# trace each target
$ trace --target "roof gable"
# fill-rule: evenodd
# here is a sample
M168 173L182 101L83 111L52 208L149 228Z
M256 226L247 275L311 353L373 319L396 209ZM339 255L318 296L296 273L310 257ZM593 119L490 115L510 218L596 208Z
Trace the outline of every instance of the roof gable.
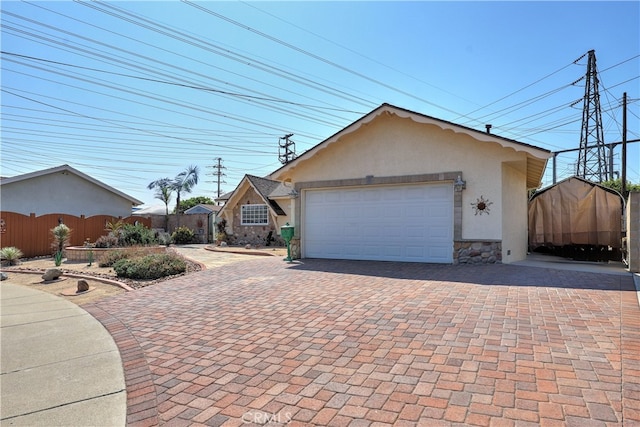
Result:
M91 183L130 201L135 206L143 204L143 202L128 195L72 167L66 164L63 165L20 175L12 177L4 178L0 181L0 185L10 184L17 182L26 181L35 178L62 172L67 172L75 175Z
M434 125L443 130L448 130L458 134L465 134L480 142L496 143L504 148L526 153L527 159L527 184L530 189L539 187L547 161L551 156L551 151L524 143L467 127L412 111L384 103L374 110L308 150L290 162L270 174L268 178L278 179L286 172L294 169L308 161L316 154L339 140L344 136L358 131L363 126L385 115L391 115L412 120L417 123L429 124Z
M198 204L184 211L185 214L204 213L216 213L221 210L222 207L217 205L205 204Z
M244 186L242 185L247 185L255 191L272 211L275 215L287 215L284 211L273 198L282 197L286 188L290 193L291 189L287 187L281 182L246 174L236 188L227 198L227 202L219 212L226 210L228 206L230 207L234 206L238 201L233 199L239 196L240 192L238 190Z
M577 176L571 176L560 181L536 192L531 196L530 201L538 197L547 192L552 191L556 188L566 186L576 186L575 183L581 184L585 187L597 188L601 190L615 195L619 197L624 204L624 199L622 195L617 191L613 189Z

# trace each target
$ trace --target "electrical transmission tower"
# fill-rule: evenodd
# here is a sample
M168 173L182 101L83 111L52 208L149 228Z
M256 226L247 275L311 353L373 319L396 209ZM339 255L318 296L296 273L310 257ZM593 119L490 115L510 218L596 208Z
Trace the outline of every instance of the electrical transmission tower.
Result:
M289 139L294 135L292 134L288 134L283 137L279 138L279 160L282 164L286 164L290 162L296 158L295 149L295 143Z
M582 124L579 155L576 170L576 175L590 181L600 183L609 179L613 179L613 171L610 170L604 140L599 91L599 83L596 65L596 58L594 50L589 50L588 55L587 71L585 78L585 92L583 102L583 107Z
M212 182L217 182L217 198L221 197L221 184L226 182L222 178L227 175L222 171L227 168L222 165L222 158L218 157L219 158L214 159L217 163L209 167L213 169L213 172L208 175L215 177L217 180Z

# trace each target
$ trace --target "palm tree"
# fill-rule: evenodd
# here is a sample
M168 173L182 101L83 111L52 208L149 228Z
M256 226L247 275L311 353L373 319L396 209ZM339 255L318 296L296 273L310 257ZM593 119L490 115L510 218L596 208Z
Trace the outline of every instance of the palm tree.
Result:
M148 189L155 189L156 191L154 197L162 201L165 205L166 212L165 215L165 231L168 231L168 216L169 214L168 205L171 199L171 194L173 190L173 181L169 178L163 178L152 182L148 185Z
M193 188L198 182L199 170L198 166L190 165L189 167L175 177L175 178L172 182L172 190L176 192L176 210L175 208L176 215L177 227L180 227L180 207L181 193L183 192L190 193Z

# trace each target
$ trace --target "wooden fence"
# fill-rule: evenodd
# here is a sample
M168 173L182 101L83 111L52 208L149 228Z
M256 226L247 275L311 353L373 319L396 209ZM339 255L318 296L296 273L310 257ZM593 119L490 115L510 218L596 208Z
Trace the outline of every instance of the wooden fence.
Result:
M49 255L53 253L52 245L53 241L51 230L62 222L71 229L70 246L82 246L87 239L91 242L95 242L97 238L107 234L106 222L114 222L121 219L126 223L133 224L137 222L149 227L151 226L151 219L138 216L132 216L125 218L117 218L107 215L98 215L87 218L64 214L48 214L36 217L34 213L29 216L17 213L0 211L0 247L7 247L14 246L21 250L26 258Z

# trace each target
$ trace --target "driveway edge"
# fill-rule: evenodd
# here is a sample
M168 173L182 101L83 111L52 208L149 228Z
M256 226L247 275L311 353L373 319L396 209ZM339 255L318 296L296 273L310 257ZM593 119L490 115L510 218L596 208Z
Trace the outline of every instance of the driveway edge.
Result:
M127 398L126 426L154 426L159 425L159 418L157 408L157 396L152 374L143 352L135 338L121 321L94 304L88 304L81 307L103 325L114 339L121 356L125 379Z

